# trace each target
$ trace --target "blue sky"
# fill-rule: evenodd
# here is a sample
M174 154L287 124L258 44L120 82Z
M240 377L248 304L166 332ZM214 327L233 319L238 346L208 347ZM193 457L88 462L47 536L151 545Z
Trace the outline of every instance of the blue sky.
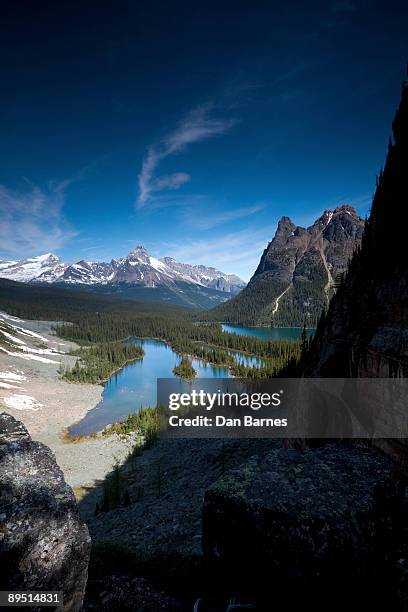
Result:
M353 0L321 2L124 2L91 2L6 2L0 53L2 92L0 99L0 257L13 259L53 251L69 262L81 259L107 260L124 255L135 245L144 244L152 254L174 256L182 261L211 265L249 279L281 216L288 215L298 224L309 224L327 208L351 202L363 217L368 211L377 173L383 163L408 54L406 3Z

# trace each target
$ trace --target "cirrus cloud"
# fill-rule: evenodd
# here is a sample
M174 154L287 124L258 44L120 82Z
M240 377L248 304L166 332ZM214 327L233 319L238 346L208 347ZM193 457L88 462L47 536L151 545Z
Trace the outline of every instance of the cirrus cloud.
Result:
M160 176L155 179L155 173L161 161L168 157L184 151L188 145L199 142L224 133L233 127L238 121L233 118L223 118L210 116L215 105L207 104L196 108L186 115L175 130L169 133L161 142L149 146L138 177L139 193L137 204L139 208L145 206L152 197L152 193L169 189L177 189L191 179L190 175L184 172L177 172L173 174Z
M66 189L71 181L66 180L58 182L52 182L44 189L30 183L25 191L18 191L10 189L4 185L0 185L0 240L2 256L9 256L21 258L42 252L52 251L61 247L78 233L70 226L63 214L63 209Z

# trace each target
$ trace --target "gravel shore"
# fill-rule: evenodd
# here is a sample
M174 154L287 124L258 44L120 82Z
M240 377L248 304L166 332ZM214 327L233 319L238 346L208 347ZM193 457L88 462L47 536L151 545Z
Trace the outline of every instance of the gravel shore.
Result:
M122 463L131 451L131 444L116 436L89 438L74 442L67 442L64 433L67 427L82 419L91 408L95 407L101 398L103 387L99 385L69 383L59 379L58 371L60 364L72 365L76 359L66 354L77 345L67 341L61 341L55 334L52 329L55 324L50 322L21 320L0 312L0 325L13 326L13 336L24 344L30 352L17 353L11 345L0 351L0 410L8 413L24 423L33 439L42 442L52 449L68 483L75 489L91 487L101 481L117 462Z

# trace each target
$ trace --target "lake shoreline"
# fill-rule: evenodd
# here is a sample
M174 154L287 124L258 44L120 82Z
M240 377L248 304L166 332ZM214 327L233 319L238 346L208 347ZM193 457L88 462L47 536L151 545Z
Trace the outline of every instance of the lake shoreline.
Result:
M79 347L75 344L56 336L54 330L55 322L25 320L15 317L11 318L4 312L6 324L16 325L40 335L45 338L47 347L57 350L50 362L27 360L25 353L10 355L0 352L0 371L6 375L18 376L22 379L12 384L12 388L0 388L0 410L9 414L24 424L33 439L46 445L53 451L67 481L73 488L82 487L92 487L104 479L107 473L111 471L117 461L124 462L131 449L128 442L116 436L102 437L91 437L71 444L63 440L64 431L75 423L81 420L98 405L102 396L103 388L100 384L78 383L71 383L61 379L58 372L60 365L72 366L77 358L68 354L72 350ZM25 395L38 402L33 408L13 407L8 403L11 398ZM37 346L25 335L24 340L27 346Z
M156 379L161 378L172 378L176 375L181 383L186 382L174 373L174 368L181 355L188 353L179 352L173 347L171 342L162 338L138 336L127 337L124 341L142 343L145 353L139 369L136 362L135 366L122 368L117 377L105 384L103 398L97 410L91 411L80 422L73 425L68 432L68 436L74 439L100 431L109 424L121 422L130 414L137 411L138 407L150 407L156 405ZM238 375L236 365L243 365L249 368L267 366L275 359L271 357L261 357L251 352L213 345L196 340L197 346L201 345L222 349L236 359L235 364L228 363L214 363L197 355L189 354L194 368L197 372L197 378L234 378Z

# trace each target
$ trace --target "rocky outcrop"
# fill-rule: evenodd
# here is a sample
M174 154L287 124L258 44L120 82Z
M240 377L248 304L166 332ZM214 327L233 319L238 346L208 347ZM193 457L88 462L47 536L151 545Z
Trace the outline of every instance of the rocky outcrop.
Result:
M264 605L268 600L277 604L280 593L288 605L293 597L304 605L309 593L323 595L323 590L340 580L344 588L351 589L350 580L360 591L376 575L385 579L395 557L397 541L401 536L398 525L403 502L401 486L394 473L391 461L374 450L364 447L330 444L317 449L304 451L281 449L272 451L261 458L252 458L241 470L229 472L206 492L203 513L203 549L208 562L215 567L215 573L230 577L227 588L245 601L255 601ZM367 601L374 591L372 584L367 595L363 594ZM275 592L272 585L279 585Z
M0 590L46 590L63 591L64 598L63 611L76 611L80 609L85 591L91 542L87 527L81 519L72 490L67 484L51 450L42 444L32 441L25 427L8 414L2 413L0 417L0 567Z
M147 612L182 612L186 609L172 598L162 591L153 586L149 581L142 577L115 576L107 576L99 580L92 580L89 586L86 599L84 603L84 612L92 611L105 612L132 612L136 611Z
M305 375L335 377L362 376L377 377L408 376L408 262L406 240L406 230L408 223L408 173L408 88L404 84L401 102L392 126L394 139L390 141L384 170L379 175L371 212L360 249L353 258L346 276L330 305L327 315L320 321L315 338L304 365Z
M408 225L408 88L404 82L400 104L392 125L393 137L390 141L385 165L378 178L370 216L366 225L360 249L354 255L344 279L330 303L327 313L320 320L312 343L302 358L298 374L308 377L349 378L391 378L408 376L408 262L406 242L406 229ZM408 440L402 438L394 439L376 439L372 443L395 459L401 469L408 475ZM368 397L353 398L362 406L366 405ZM394 410L394 404L391 400L386 407L390 413Z
M356 248L360 245L364 227L364 222L350 205L341 205L333 211L327 210L308 228L297 226L287 217L282 217L278 224L275 236L264 251L257 269L247 286L238 296L214 309L214 314L225 321L249 324L296 325L302 326L306 322L309 326L314 326L322 310L326 307L342 275L346 271L348 262Z

